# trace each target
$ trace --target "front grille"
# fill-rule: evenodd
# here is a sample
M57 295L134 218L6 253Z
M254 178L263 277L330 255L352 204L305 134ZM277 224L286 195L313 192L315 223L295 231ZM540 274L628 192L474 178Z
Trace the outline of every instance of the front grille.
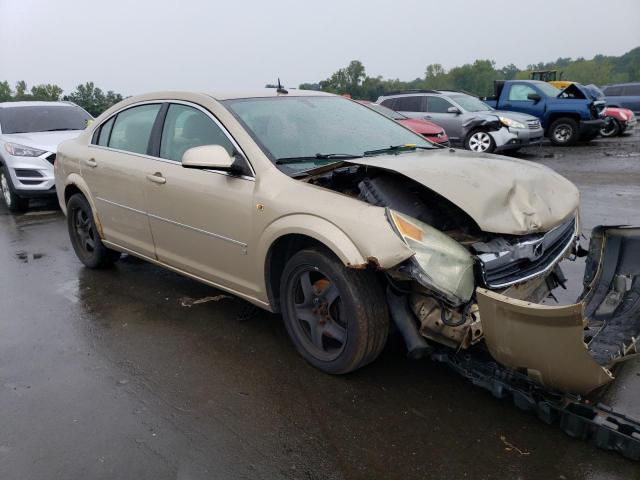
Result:
M568 250L574 242L576 234L576 221L575 217L570 220L541 236L531 238L515 244L510 244L507 248L503 243L501 251L489 252L485 251L478 256L480 275L483 283L490 288L501 288L528 280L542 274L550 269Z
M46 157L45 157L47 161L53 165L55 161L56 157L56 155L55 153L51 153L51 154Z
M528 120L527 123L529 129L537 129L541 127L540 121L536 119L537 120Z

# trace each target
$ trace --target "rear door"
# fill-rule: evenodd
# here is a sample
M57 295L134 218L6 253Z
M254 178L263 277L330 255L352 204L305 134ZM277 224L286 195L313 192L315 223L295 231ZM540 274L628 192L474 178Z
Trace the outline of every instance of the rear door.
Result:
M81 175L88 185L95 202L98 216L106 240L148 257L154 258L154 247L149 223L146 214L146 202L143 190L146 181L146 175L155 161L148 155L149 140L153 126L161 107L161 103L148 103L127 108L103 123L94 136L91 148L91 157L81 160Z
M450 101L442 97L429 95L425 97L427 102L426 114L423 118L432 121L445 129L445 130L451 141L461 141L460 137L461 137L462 128L461 126L462 118L460 114L453 113L449 113L448 110L451 107L456 107Z
M254 293L258 286L249 282L251 265L248 253L252 223L251 219L256 211L253 201L255 179L246 160L240 159L249 175L235 176L219 171L185 168L181 164L183 153L190 148L205 145L222 145L231 155L239 151L238 147L214 117L204 109L194 104L169 103L164 120L158 122L157 128L160 138L156 153L159 158L147 169L144 190L148 199L148 212L158 260L186 272L239 292Z

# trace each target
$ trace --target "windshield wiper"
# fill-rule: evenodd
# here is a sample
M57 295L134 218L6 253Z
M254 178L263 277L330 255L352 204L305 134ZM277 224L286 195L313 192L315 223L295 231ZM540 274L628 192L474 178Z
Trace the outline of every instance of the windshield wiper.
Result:
M327 154L317 153L316 155L310 156L285 157L277 159L275 163L279 165L285 164L300 163L305 163L310 161L339 159L351 159L360 158L363 156L359 155L340 153L331 153Z
M412 151L418 149L430 150L434 147L421 146L414 144L402 144L400 145L394 145L384 148L373 150L365 151L363 156L370 156L388 153L407 151Z
M66 131L75 130L71 128L54 128L52 129L42 130L42 132L63 131Z

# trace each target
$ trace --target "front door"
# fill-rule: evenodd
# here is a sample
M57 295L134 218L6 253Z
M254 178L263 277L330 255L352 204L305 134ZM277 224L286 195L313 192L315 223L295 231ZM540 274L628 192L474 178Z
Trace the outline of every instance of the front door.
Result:
M146 201L143 189L148 171L155 162L147 155L150 136L157 114L160 110L160 104L144 104L123 110L102 125L91 146L92 157L81 161L81 175L88 185L95 203L100 224L106 240L154 259L154 246L149 223L146 214Z
M189 105L172 103L167 110L160 142L159 157L154 166L146 172L151 178L146 181L145 190L148 201L148 212L158 260L186 272L243 293L256 292L257 284L248 280L252 277L248 251L252 228L251 218L256 210L253 201L255 182L252 177L234 176L221 172L181 167L182 156L187 149L203 145L223 145L231 155L235 150L233 143L215 120L201 109Z
M455 106L446 99L441 97L428 95L427 98L427 111L424 118L437 124L443 128L452 142L461 142L465 139L461 139L462 131L462 122L460 113L451 113L447 111L450 108Z

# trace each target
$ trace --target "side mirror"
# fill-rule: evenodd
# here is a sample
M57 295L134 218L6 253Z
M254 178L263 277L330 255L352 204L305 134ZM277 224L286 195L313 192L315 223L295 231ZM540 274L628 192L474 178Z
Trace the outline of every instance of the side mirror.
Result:
M527 97L528 99L533 101L536 103L541 100L541 98L539 94L535 93L531 93L527 95Z
M450 106L452 107L448 107L447 111L448 113L459 114L461 113L460 109L454 106Z
M186 168L218 170L236 174L239 173L239 169L235 162L235 158L230 155L225 148L219 145L206 145L191 148L185 151L182 158L182 166Z

